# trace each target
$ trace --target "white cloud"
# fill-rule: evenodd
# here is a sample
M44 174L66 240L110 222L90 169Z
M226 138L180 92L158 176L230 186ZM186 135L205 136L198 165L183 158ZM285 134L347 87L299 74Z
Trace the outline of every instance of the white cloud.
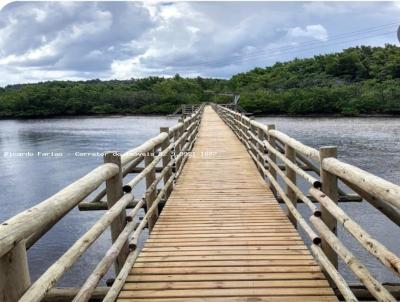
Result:
M313 1L315 2L308 2L304 4L304 9L305 13L313 15L322 16L341 14L347 13L352 10L352 3L348 2L347 3L333 2Z
M336 43L328 48L329 36L397 21L399 3L321 2L133 2L14 2L0 10L0 84L37 81L54 79L127 78L154 75L170 76L179 73L185 76L209 76L228 77L235 73L295 57L310 56L316 53L338 51L343 47L355 45L351 41L345 44ZM387 37L359 41L378 45L393 41ZM313 41L314 50L307 51L301 44L309 40ZM315 51L315 45L322 47Z
M152 20L146 9L141 4L133 3L87 3L42 2L38 3L13 3L3 9L0 13L0 19L4 20L0 25L0 64L19 64L24 66L55 70L66 70L80 72L109 69L114 57L124 56L124 45L139 37L152 27ZM101 52L102 58L92 55ZM129 55L133 54L131 48Z
M300 27L296 27L292 28L288 31L289 36L296 38L299 37L304 37L311 38L322 41L326 41L328 38L328 33L326 29L322 25L318 24L319 25L307 25L304 29Z

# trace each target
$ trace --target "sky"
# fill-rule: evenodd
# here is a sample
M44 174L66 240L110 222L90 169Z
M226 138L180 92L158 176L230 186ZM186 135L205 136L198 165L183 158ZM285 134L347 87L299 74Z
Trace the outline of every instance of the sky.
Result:
M400 2L158 2L11 2L0 10L0 86L11 84L53 80L120 79L139 78L149 76L172 76L177 73L187 77L209 77L228 78L237 73L271 65L277 62L335 52L357 45L382 46L386 43L399 45L395 31L400 24Z

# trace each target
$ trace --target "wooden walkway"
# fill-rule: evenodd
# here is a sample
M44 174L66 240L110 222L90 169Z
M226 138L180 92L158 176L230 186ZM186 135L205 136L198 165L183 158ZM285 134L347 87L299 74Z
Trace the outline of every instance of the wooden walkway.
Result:
M296 230L291 224L260 175L246 150L233 133L210 107L206 107L203 116L199 136L194 148L194 155L189 159L179 180L130 274L124 287L117 301L255 301L338 301L317 264L313 259Z

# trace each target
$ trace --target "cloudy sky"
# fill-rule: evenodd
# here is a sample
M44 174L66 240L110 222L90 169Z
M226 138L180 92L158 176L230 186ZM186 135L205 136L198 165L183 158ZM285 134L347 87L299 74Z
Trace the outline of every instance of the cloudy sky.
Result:
M169 76L178 73L184 76L202 76L228 78L232 75L258 66L262 67L297 57L308 57L317 54L338 51L344 48L362 44L371 45L398 44L395 32L400 22L400 2L164 2L12 2L0 10L0 86L16 83L68 79L125 79L154 75Z

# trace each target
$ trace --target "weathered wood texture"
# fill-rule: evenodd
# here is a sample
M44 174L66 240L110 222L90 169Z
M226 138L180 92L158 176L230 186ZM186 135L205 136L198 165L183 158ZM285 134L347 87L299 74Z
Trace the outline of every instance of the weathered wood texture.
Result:
M202 120L198 139L182 173L151 234L131 271L117 301L338 301L317 264L258 172L245 148L231 131L210 107L206 107Z
M104 157L104 162L116 164L119 168L119 173L114 176L106 181L106 186L107 204L109 209L113 207L120 199L123 195L123 191L122 189L123 183L123 179L121 163L121 158L117 151L112 151L106 153ZM113 244L117 240L121 232L123 231L126 224L126 212L124 209L116 218L111 224L111 235ZM115 262L115 268L116 272L119 272L123 265L129 253L128 242L125 242Z

